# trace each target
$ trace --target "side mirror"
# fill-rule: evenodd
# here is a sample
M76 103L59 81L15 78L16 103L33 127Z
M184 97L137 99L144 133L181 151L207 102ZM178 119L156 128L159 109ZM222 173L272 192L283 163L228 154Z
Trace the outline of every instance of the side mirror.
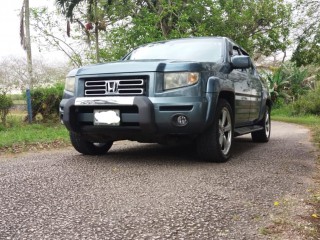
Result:
M249 56L243 55L236 55L238 56L233 56L231 59L231 64L233 69L245 69L250 67L251 65L251 61Z

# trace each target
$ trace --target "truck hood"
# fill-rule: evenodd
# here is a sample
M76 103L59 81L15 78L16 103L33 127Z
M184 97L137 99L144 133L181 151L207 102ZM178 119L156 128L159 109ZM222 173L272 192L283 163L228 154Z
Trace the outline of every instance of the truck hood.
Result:
M105 74L124 73L151 72L162 72L185 71L190 71L199 72L205 70L203 69L208 69L208 63L203 63L188 61L161 60L137 60L135 61L124 61L112 62L103 64L99 64L87 66L71 71L68 76L90 75Z

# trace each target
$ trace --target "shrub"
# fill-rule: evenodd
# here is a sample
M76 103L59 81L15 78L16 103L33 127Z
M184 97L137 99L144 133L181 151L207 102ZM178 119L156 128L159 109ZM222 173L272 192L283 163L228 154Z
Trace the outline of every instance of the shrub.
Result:
M293 104L294 114L299 115L304 115L309 114L320 115L320 86L313 90L309 91L306 95L300 96L300 98L296 101Z
M45 121L58 117L59 113L59 104L62 98L63 90L64 87L62 83L58 83L54 85L53 86L44 88L45 87L34 88L36 89L31 90L31 96L32 114L32 118L35 119L35 117L39 114L43 115L42 116L43 121Z
M0 94L0 119L3 126L6 126L6 118L8 114L10 109L13 105L13 102L11 98L4 94Z
M287 104L296 100L301 96L305 94L312 89L312 85L308 80L307 75L308 77L308 69L302 67L298 67L293 63L287 62L283 64L278 68L274 69L272 73L265 73L265 75L269 84L270 91L273 102L277 103L279 101L280 106L283 102Z

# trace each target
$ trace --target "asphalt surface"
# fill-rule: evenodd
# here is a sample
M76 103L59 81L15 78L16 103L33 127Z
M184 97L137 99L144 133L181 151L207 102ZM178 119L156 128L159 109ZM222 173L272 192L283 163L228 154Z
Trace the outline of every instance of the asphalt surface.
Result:
M155 144L141 144L127 141L117 142L106 156L82 156L71 148L7 156L0 156L0 239L268 239L273 237L264 233L265 227L275 223L275 219L285 217L291 219L303 214L306 209L304 200L309 197L308 189L312 186L312 176L314 172L315 156L313 147L309 140L309 130L296 125L273 122L271 139L269 143L258 144L251 141L250 135L236 138L232 158L229 162L221 164L199 161L194 150L186 147L165 147ZM299 239L293 232L289 239Z

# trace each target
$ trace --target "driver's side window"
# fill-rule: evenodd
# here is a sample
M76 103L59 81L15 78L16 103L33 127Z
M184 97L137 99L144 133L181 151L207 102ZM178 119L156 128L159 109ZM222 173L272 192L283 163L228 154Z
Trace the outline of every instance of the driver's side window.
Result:
M233 46L232 51L232 56L237 56L242 55L241 52L241 51L237 46ZM245 69L236 69L239 71L244 72L248 71Z
M234 46L232 50L232 56L234 56L241 55L238 48Z

